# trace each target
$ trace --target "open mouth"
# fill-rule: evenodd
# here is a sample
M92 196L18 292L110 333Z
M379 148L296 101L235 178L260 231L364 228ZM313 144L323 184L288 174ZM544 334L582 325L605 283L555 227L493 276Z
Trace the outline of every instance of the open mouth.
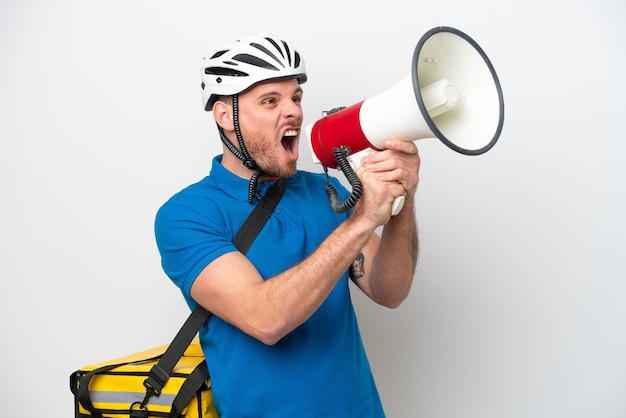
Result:
M298 131L294 129L291 129L286 131L281 141L283 147L290 155L294 155L297 151L298 137Z

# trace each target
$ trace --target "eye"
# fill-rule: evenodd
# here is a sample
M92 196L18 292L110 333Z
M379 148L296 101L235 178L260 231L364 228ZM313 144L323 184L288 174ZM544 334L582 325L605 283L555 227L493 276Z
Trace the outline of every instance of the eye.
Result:
M294 96L293 99L292 99L294 103L300 104L302 101L302 95L296 95L298 96Z
M275 98L271 97L268 97L262 100L262 102L263 105L271 105L275 103L276 102Z

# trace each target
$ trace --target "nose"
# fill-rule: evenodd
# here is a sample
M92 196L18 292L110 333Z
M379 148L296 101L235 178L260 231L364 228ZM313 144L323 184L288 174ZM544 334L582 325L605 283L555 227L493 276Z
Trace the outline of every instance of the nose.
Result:
M300 104L299 102L291 101L292 100L288 101L284 109L284 116L291 119L301 120L303 115L302 109Z

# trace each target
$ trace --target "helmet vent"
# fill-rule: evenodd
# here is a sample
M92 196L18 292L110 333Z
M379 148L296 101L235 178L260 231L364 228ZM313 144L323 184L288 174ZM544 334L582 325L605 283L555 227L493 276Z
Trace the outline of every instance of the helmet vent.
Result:
M287 53L287 57L290 67L292 64L291 59L291 55L289 46L286 41L282 41L284 47Z
M227 52L229 51L227 50L221 50L223 51L219 51L214 54L210 59L214 59L217 58L221 56Z
M267 37L264 39L266 40L272 44L281 55L282 56L284 57L284 55L279 45L274 39ZM257 44L252 44L256 47L265 50L268 54L269 52L267 51L261 46ZM283 45L285 45L285 43L286 42L282 41ZM289 51L288 47L287 49L286 47L287 52Z
M208 75L227 76L242 77L246 77L250 74L244 72L235 70L231 68L217 67L207 67L204 72Z
M295 55L294 60L295 60L294 65L296 68L300 66L301 60L300 54L296 51L294 55Z
M248 54L239 54L235 56L234 55L233 59L240 62L259 67L272 70L278 71L277 67L258 57Z
M266 54L278 63L283 67L285 67L284 66L281 59L280 59L273 53L264 46L260 44L256 43L249 44L253 47L258 49ZM284 54L283 53L275 42L271 42L275 47L282 57L284 58Z

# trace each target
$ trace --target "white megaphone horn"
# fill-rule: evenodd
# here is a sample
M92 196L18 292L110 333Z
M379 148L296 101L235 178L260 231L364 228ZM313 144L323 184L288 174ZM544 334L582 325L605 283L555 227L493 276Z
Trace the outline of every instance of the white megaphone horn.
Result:
M348 107L333 111L305 128L314 162L343 171L353 188L352 195L342 203L338 202L336 190L328 193L334 210L341 213L351 209L361 195L361 186L355 172L361 158L366 153L382 150L386 140L392 138L409 141L427 138L437 138L451 149L466 155L478 155L486 152L493 147L500 135L504 119L504 105L501 87L494 68L486 55L476 42L464 33L454 28L441 26L434 28L424 34L417 44L413 55L411 73L394 86L374 96ZM404 198L399 196L392 207L392 215L397 214L403 206Z

